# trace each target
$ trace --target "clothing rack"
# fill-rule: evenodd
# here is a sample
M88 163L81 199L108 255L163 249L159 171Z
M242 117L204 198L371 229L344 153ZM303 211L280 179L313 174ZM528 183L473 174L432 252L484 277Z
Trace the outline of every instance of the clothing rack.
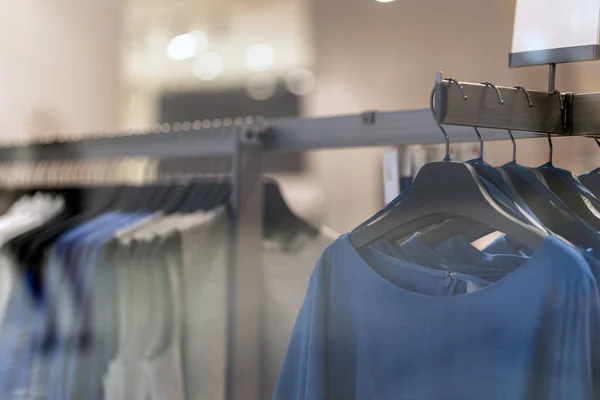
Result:
M450 125L444 127L451 142L477 141L477 136L467 126L495 129L480 129L484 140L510 139L507 129L514 130L514 138L521 139L541 137L535 132L568 135L600 134L600 117L591 111L600 109L600 94L563 94L532 91L522 88L497 87L490 83L480 84L461 83L449 78L443 79L440 72L432 96L432 102L435 106L434 118L430 109L386 112L371 112L331 118L262 120L251 118L157 124L151 130L136 132L97 132L92 135L61 135L50 140L14 143L0 148L0 164L32 164L142 156L156 158L231 157L233 168L231 172L233 223L233 241L229 272L230 286L228 353L228 398L232 400L258 400L260 391L260 325L262 309L261 244L263 201L263 183L262 154L268 152L297 152L330 148L443 143L446 139L435 122Z
M382 112L371 111L353 115L322 118L286 118L267 121L252 119L250 123L242 122L235 125L224 125L222 120L189 121L171 124L158 124L148 131L99 131L89 135L62 135L51 140L14 143L0 147L0 163L34 163L50 161L105 159L140 156L161 158L180 157L233 156L240 140L260 140L261 152L300 152L320 149L442 143L444 139L429 109ZM451 142L468 142L478 140L472 131L459 127L447 127ZM484 140L509 140L508 132L496 129L481 129ZM513 126L515 139L536 138L539 134L521 131ZM455 123L444 119L443 123Z

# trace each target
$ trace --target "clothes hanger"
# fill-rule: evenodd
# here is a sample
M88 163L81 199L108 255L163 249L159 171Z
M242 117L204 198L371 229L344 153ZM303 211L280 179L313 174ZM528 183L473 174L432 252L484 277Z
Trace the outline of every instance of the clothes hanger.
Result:
M127 171L139 168L137 161L124 158L125 159L111 161L108 169L116 174L115 179L119 184L112 186L108 188L112 202L105 205L103 210L116 210L124 212L131 212L150 211L149 207L153 202L157 194L155 187L149 184L139 184L123 182L123 178L129 175ZM142 175L144 178L152 163L146 160L142 171ZM111 187L113 188L111 193Z
M28 276L30 285L35 296L39 299L43 298L43 293L42 289L44 266L43 260L46 253L46 249L53 244L56 239L66 231L97 216L102 213L111 210L117 204L119 189L112 186L107 173L102 178L102 183L107 185L103 188L95 188L101 190L94 193L98 193L104 189L106 196L102 201L90 204L84 204L82 212L69 213L61 218L53 220L36 231L28 233L26 236L19 238L17 247L15 250L15 255L21 267ZM82 201L85 203L86 196L93 195L94 191L88 191L89 188L83 191Z
M194 212L203 210L207 211L215 207L215 201L216 195L222 193L222 188L218 185L219 181L218 182L193 179L186 183L175 186L165 199L166 203L162 205L166 214L178 212ZM221 170L213 165L219 162L221 164L227 162L216 156L208 159L212 168L217 172ZM214 128L207 135L213 135Z
M600 167L593 170L583 174L579 178L581 183L585 185L588 189L598 197L600 194ZM599 148L600 146L600 139L596 138L593 138Z
M564 169L558 168L553 165L553 145L551 135L547 133L547 137L549 148L549 161L536 169L542 173L550 189L572 210L581 218L600 232L600 200L580 182L574 177L572 173ZM558 95L561 109L564 110L564 103L558 91L554 89L554 93Z
M161 210L160 206L168 195L169 189L169 185L157 182L157 176L159 160L153 160L146 163L143 173L142 182L140 186L140 192L146 192L139 195L142 196L149 196L148 198L140 200L141 204L136 204L138 210L142 210L153 213Z
M538 219L549 231L561 236L576 246L587 248L597 248L600 244L600 236L596 230L584 221L559 198L547 185L544 179L537 170L526 167L516 162L516 143L511 130L507 130L513 143L513 159L501 167L509 178L511 184L533 212ZM520 89L526 93L526 89Z
M405 191L401 200L386 214L371 224L357 229L350 233L349 238L353 245L358 248L368 245L384 237L396 236L401 237L436 223L441 223L449 218L466 217L513 236L518 241L535 248L548 236L548 232L526 223L511 215L510 211L517 212L505 196L481 179L470 164L449 161L449 137L438 121L437 125L444 135L446 143L446 155L443 161L426 164L419 172L411 187ZM435 86L430 97L430 109L437 123L434 107Z
M400 202L403 197L405 193L403 191L395 198L386 205L379 211L371 217L356 228L354 229L356 230L360 229L374 222L384 215L396 206ZM447 81L455 84L457 87L464 101L468 100L468 96L465 94L463 86L456 80L450 77L442 78L442 81ZM446 155L444 160L450 160L450 152L448 146L446 150Z
M542 229L544 229L542 224L537 219L524 201L507 181L501 169L495 168L483 160L484 150L484 142L482 136L477 127L473 127L480 143L479 157L466 162L473 166L478 175L494 186L504 194L508 199L512 201L519 210L523 220L535 225ZM449 237L455 236L464 232L468 233L467 241L474 241L493 232L489 227L486 227L472 220L464 218L457 218L445 222L421 234L420 239L422 242L433 248ZM495 85L489 82L480 83L495 90L500 107L505 105L499 90ZM529 94L525 91L529 102L529 106L533 107Z
M233 164L230 165L231 159L217 156L210 159L211 164L211 168L215 173L213 178L206 179L197 183L195 195L190 200L187 205L190 212L203 211L209 211L221 205L225 205L230 206L231 190L232 190L230 178L228 175L231 171Z
M231 184L227 176L223 176L223 170L226 174L231 172L230 168L234 165L229 166L231 159L218 156L208 158L210 168L214 174L214 178L194 179L192 182L194 187L187 200L181 206L186 212L209 211L220 205L229 204L231 189ZM211 125L210 131L206 134L211 135L222 135L226 127L221 125ZM235 126L230 129L236 129Z
M549 153L549 161L537 168L543 175L551 190L572 210L581 218L597 230L600 231L600 200L568 171L563 169L557 168L553 165L552 158L553 148L551 136L548 133Z

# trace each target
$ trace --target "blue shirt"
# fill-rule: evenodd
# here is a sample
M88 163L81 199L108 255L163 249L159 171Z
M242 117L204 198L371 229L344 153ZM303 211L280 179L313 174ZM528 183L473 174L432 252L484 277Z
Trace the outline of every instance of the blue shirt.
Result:
M594 381L600 379L597 367L600 313L598 284L587 261L581 253L553 236L545 239L529 260L504 279L477 292L449 297L430 296L406 290L394 283L393 269L383 270L376 265L368 265L344 235L334 242L321 256L311 278L305 299L297 320L274 396L275 400L361 399L592 399L599 394L594 392Z

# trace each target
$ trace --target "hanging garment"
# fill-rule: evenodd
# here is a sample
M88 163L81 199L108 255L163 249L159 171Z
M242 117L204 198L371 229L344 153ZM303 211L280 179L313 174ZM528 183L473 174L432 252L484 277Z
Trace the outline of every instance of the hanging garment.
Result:
M333 240L329 235L321 233L315 236L299 233L292 238L281 236L278 241L276 236L265 242L263 265L264 291L264 311L262 347L261 351L262 359L262 378L261 399L272 398L294 325L295 320L301 307L303 299L306 293L306 288L315 263L319 256Z
M62 400L127 399L206 399L225 400L227 390L227 361L229 268L231 231L229 210L223 206L208 211L188 212L193 209L190 199L204 201L202 191L179 187L172 199L164 189L164 203L174 211L177 203L186 203L186 213L178 212L165 216L160 213L116 211L138 209L136 189L105 188L91 209L57 207L42 218L29 220L22 214L27 198L15 203L12 210L21 212L15 219L23 226L5 237L7 241L24 234L10 249L0 249L0 259L7 255L7 269L18 281L20 291L11 287L8 314L19 322L14 330L0 328L0 336L5 336L6 372L0 378L3 383L0 398L33 397ZM266 398L272 395L293 327L295 314L299 311L314 261L332 239L290 213L276 184L268 183L265 187L268 202L265 224L267 261L264 265L266 295L268 299L262 324L265 336L261 347L265 368L262 390ZM2 221L10 216L10 211L0 217L0 241L3 234ZM29 251L36 251L36 257L29 257Z
M581 252L549 236L529 259L502 280L472 293L439 297L414 292L399 287L392 272L366 262L343 235L322 254L311 279L307 294L298 318L275 393L274 399L379 398L556 399L594 399L598 345L595 333L599 323L598 284L592 271L597 268L586 260Z
M219 208L203 215L191 216L182 225L180 230L183 264L182 272L183 278L184 307L182 351L185 381L186 400L226 400L227 352L227 342L228 266L229 249L227 245L230 229L225 208Z
M81 245L81 264L86 266L90 273L85 280L85 286L90 294L81 302L78 313L74 315L74 332L79 338L79 346L70 346L69 350L73 355L66 357L68 364L66 370L67 380L63 388L70 394L60 397L64 399L69 398L76 399L88 391L99 394L101 390L101 380L99 375L95 381L88 381L88 385L81 385L78 391L74 389L76 384L86 382L84 378L78 379L77 371L93 371L93 358L95 354L91 349L98 347L106 338L98 335L99 330L95 329L99 321L94 322L97 318L91 306L94 296L93 288L98 275L93 267L98 256L101 247L107 244L117 230L124 226L128 226L146 218L146 215L135 215L123 220L122 224L104 228L84 239ZM82 358L77 352L77 347L84 350L85 354ZM94 343L95 337L98 337L98 343ZM85 271L86 267L79 270Z
M89 370L90 358L93 353L89 349L96 345L94 340L105 340L92 331L92 320L96 317L91 311L92 288L95 273L94 268L98 250L104 244L109 241L116 231L145 217L144 215L132 215L115 213L101 218L102 223L93 221L68 232L59 239L55 248L57 255L50 266L58 270L56 274L63 273L59 279L56 292L56 300L49 300L58 307L54 313L47 313L50 319L47 326L51 330L44 333L39 349L43 349L50 343L54 344L51 354L52 360L50 370L46 373L47 387L51 397L57 399L76 399L82 397L84 393L97 393L97 386L81 388L82 392L75 392L75 370ZM65 300L62 305L58 302L61 298ZM52 290L46 290L50 295ZM53 324L56 319L59 324Z
M38 317L35 310L32 306L30 293L28 292L26 282L16 273L15 262L12 256L3 248L0 252L1 269L3 278L2 308L0 338L0 397L5 398L43 394L42 388L29 384L31 376L30 366L31 358L29 347ZM34 229L49 220L62 211L64 204L63 199L42 195L36 195L32 197L24 197L17 201L0 219L0 235L4 243L23 232Z
M161 400L164 399L185 400L184 381L181 347L182 325L182 304L180 300L181 288L181 265L180 254L168 251L161 260L164 264L163 268L159 268L157 276L160 280L158 285L167 283L165 297L174 301L163 304L168 305L162 312L151 313L150 315L164 317L156 319L155 327L157 332L163 332L160 339L150 346L145 358L142 362L142 370L144 378L145 394L142 398ZM162 243L168 245L165 239Z
M174 270L173 261L166 262L162 250L180 252L180 248L157 247L153 240L179 223L183 217L177 213L171 216L157 218L128 232L129 239L120 234L123 247L118 261L119 293L123 300L119 302L118 310L122 324L117 355L110 363L104 382L106 399L134 398L163 399L166 394L177 400L183 398L182 368L180 359L181 315L178 298L182 294L179 292L180 280L178 271ZM172 331L168 337L170 342L165 354L155 354L163 347L161 339L166 331ZM155 374L156 368L161 373ZM168 367L164 366L166 358ZM172 286L170 290L165 289Z

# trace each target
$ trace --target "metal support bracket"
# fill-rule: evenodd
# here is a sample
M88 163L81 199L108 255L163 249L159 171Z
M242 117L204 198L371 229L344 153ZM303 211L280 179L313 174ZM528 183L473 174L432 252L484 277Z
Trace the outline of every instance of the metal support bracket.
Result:
M227 400L260 400L261 384L261 328L263 303L262 252L263 177L261 140L262 130L251 127L240 127L238 133L237 148L235 157L232 187L233 228L229 264L229 298Z
M568 135L571 131L568 119L572 95L535 91L527 91L533 106L529 106L528 99L520 90L513 87L497 87L498 92L483 84L465 83L460 82L467 99L462 96L457 85L449 82L445 81L436 84L436 121L442 124L472 126L483 128L506 129L562 135ZM503 100L501 105L498 100L498 93ZM560 106L565 103L565 107Z

